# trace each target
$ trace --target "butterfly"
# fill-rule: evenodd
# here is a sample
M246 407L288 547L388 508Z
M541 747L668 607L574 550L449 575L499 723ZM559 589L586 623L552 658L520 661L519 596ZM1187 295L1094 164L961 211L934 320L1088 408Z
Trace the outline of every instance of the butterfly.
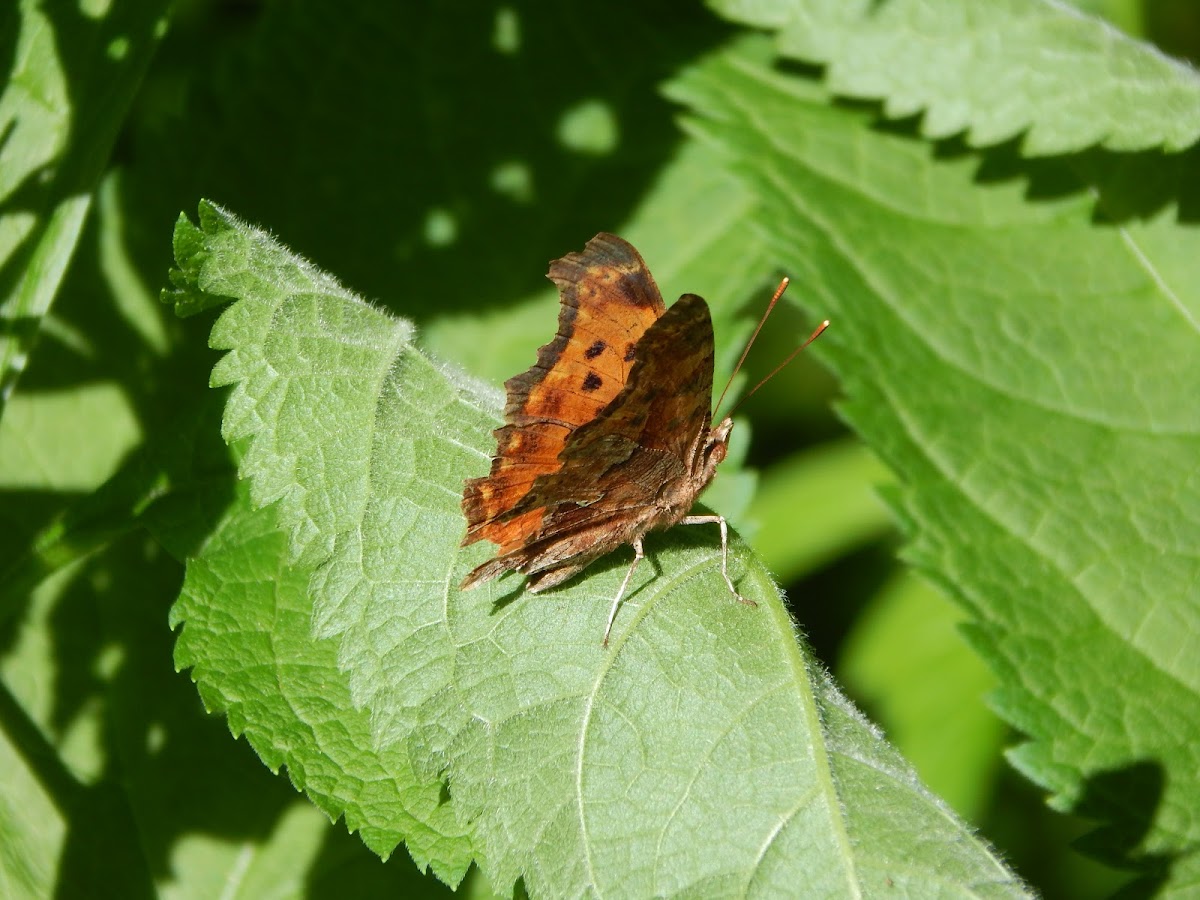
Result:
M496 556L468 573L460 587L467 590L511 570L527 575L527 589L535 592L555 587L620 546L631 544L635 555L610 608L602 643L607 644L620 602L643 555L646 533L680 524L717 524L721 534L721 574L732 595L744 603L755 605L738 592L728 572L728 525L721 515L690 515L690 510L727 455L732 417L712 425L711 403L714 367L714 335L709 307L699 295L685 294L668 309L642 257L627 240L601 232L580 251L551 262L548 275L561 292L557 336L540 350L532 368L506 381L505 425L494 431L497 446L488 476L466 480L462 501L467 527L463 547L485 538L498 545ZM783 293L786 278L771 304Z

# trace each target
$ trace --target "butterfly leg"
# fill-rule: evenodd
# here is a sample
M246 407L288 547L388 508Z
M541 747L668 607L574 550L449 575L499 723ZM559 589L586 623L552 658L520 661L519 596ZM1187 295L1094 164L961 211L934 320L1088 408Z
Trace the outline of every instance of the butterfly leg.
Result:
M688 516L682 519L679 524L687 525L706 524L718 524L720 528L722 556L721 567L721 573L730 591L738 601L751 606L758 606L754 601L744 597L737 591L728 573L728 528L725 518L719 515L708 515L704 516Z
M610 610L601 646L607 647L610 634L620 602L639 562L644 558L642 540L639 536L632 544L635 554L633 561L615 597Z

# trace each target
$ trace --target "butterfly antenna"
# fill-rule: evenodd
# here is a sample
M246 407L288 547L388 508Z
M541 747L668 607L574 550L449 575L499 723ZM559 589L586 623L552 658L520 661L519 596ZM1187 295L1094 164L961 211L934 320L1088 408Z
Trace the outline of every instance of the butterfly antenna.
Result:
M762 331L763 324L767 322L767 318L778 303L787 288L787 284L791 282L786 276L779 284L767 307L767 311L762 314L762 318L758 320L758 324L742 352L742 357L738 361L738 365L733 367L733 373L725 384L725 390L721 391L720 400L716 401L716 409L720 409L726 395L738 373L742 368L742 364L746 361L746 357L758 336L758 332ZM805 342L788 354L786 359L777 366L764 378L739 400L730 411L730 416L737 412L738 407L750 399L755 393L760 388L779 373L781 369L794 359L798 353L821 336L821 332L829 328L829 319L825 319L816 329Z
M803 343L792 351L782 362L741 398L730 412L729 417L750 397L786 366L804 349L821 335L830 324L830 320L824 320Z
M743 364L751 348L767 319L790 283L790 279L785 276L780 283L749 340L746 344L742 353L714 408L714 412L719 409L728 390Z

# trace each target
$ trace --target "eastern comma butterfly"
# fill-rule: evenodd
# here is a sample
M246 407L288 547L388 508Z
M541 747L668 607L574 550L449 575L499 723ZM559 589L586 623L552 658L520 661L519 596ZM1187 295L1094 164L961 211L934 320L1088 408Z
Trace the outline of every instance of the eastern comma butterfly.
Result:
M714 334L708 306L700 296L685 293L669 310L641 256L627 241L603 232L589 241L582 253L571 253L551 264L548 276L559 288L561 305L556 338L541 348L531 369L506 381L505 425L493 432L498 444L489 475L466 481L462 506L468 525L463 547L484 538L498 544L497 556L473 570L460 585L467 590L512 569L528 576L527 588L534 593L558 585L619 546L632 543L635 556L610 609L602 643L606 645L618 607L643 552L644 534L678 524L717 524L721 530L721 573L731 593L744 604L755 605L738 593L728 572L728 528L723 516L687 514L725 457L733 420L726 416L714 428L710 409L714 369ZM787 285L786 278L772 300L772 308ZM826 322L805 343L804 347L824 329Z

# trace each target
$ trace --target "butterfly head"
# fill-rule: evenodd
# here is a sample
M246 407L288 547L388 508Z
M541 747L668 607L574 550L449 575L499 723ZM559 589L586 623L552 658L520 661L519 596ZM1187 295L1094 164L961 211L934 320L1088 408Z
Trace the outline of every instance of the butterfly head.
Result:
M704 483L707 484L713 476L717 467L726 457L728 450L728 441L733 425L733 419L727 417L722 420L714 427L710 429L701 450L701 469L704 474Z

